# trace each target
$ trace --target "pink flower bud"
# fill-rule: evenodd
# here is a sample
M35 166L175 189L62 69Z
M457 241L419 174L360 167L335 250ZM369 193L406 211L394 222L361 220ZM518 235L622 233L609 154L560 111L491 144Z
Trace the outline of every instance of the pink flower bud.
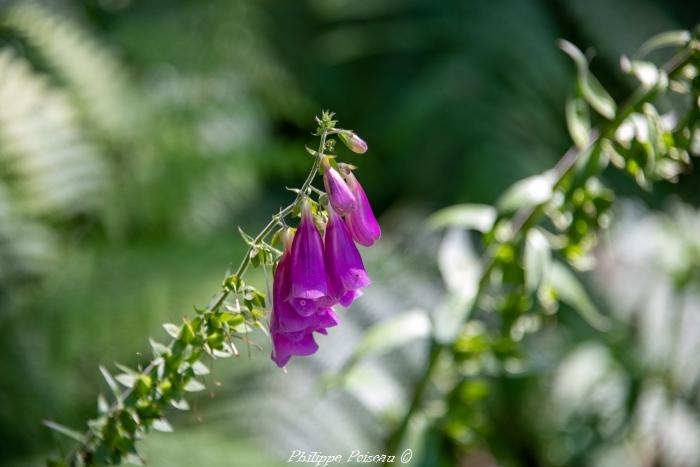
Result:
M357 205L355 210L346 216L345 220L353 238L356 242L365 246L371 246L381 235L381 229L374 215L366 195L362 187L352 173L353 172L349 172L346 178L348 186L356 199Z
M367 143L358 136L358 135L351 131L347 130L344 130L339 133L339 137L348 148L352 151L359 154L363 154L367 151L368 147Z
M342 215L348 214L355 209L356 201L354 196L346 183L338 172L326 160L324 163L324 173L323 178L324 184L330 203L335 210Z

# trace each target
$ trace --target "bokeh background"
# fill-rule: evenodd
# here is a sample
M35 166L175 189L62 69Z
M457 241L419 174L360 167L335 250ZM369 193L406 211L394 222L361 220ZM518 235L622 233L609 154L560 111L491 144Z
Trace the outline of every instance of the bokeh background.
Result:
M431 211L460 202L491 203L515 180L550 168L570 144L564 117L564 102L574 85L574 67L555 44L562 37L595 54L591 68L617 100L629 94L636 85L619 71L619 55L632 52L654 32L691 27L700 20L700 3L681 0L498 0L492 1L372 0L244 1L230 0L59 0L0 2L0 464L37 466L44 455L70 446L41 427L41 419L55 419L77 428L95 413L95 395L105 389L97 368L115 362L136 365L147 351L147 337L165 338L160 323L173 322L208 300L244 249L235 227L252 232L292 196L283 187L299 185L310 165L303 145L313 145L314 115L327 108L370 143L365 156L345 156L354 164L384 228L384 241L365 254L375 285L344 317L344 325L322 340L322 352L281 374L270 362L268 345L215 364L207 393L195 399L193 412L174 416L175 434L155 434L143 444L150 466L237 465L283 465L293 448L345 454L353 449L381 452L383 440L406 404L405 387L420 366L425 344L417 331L414 345L364 366L341 388L326 388L327 375L341 367L368 324L415 308L429 310L444 291L436 258L439 238L424 232L423 220ZM647 351L616 342L592 341L579 320L564 321L560 337L546 341L563 365L552 378L557 404L543 410L576 414L575 422L532 417L533 381L503 387L511 403L501 420L518 420L490 450L530 444L540 455L515 450L510 465L605 465L584 448L596 439L595 417L614 410L618 366L611 354ZM664 276L651 257L672 255L659 247L677 242L676 232L697 231L700 170L648 193L623 176L609 174L605 180L620 196L634 199L605 248L624 247L634 267ZM636 283L640 271L606 261L602 275L591 280L596 300L612 310L636 310L633 300L614 292ZM667 465L698 465L700 429L693 411L676 426ZM490 453L478 453L464 465L493 466ZM688 331L686 353L692 357L700 331ZM684 300L691 317L700 312L697 297ZM610 388L587 402L586 386ZM658 330L653 309L641 321ZM666 354L650 352L663 366ZM681 340L671 329L667 342ZM665 309L663 290L656 309ZM587 373L594 383L575 379ZM661 412L676 416L675 406Z

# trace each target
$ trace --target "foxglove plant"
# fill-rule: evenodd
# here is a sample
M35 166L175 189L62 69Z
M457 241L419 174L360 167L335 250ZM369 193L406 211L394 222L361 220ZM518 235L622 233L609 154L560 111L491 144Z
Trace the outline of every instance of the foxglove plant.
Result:
M360 289L369 285L370 280L353 240L366 245L369 237L376 241L378 233L353 238L349 224L354 216L364 221L370 212L373 233L379 229L364 194L347 165L342 167L336 161L334 136L338 136L354 153L365 153L368 145L353 132L337 128L332 112L324 112L317 119L318 127L316 134L320 139L318 150L308 150L314 160L311 170L293 202L275 214L267 225L254 238L240 231L249 248L235 272L226 278L219 293L205 309L196 309L197 315L179 325L167 323L163 326L172 339L167 345L151 340L154 357L146 366L133 369L119 365L120 373L114 376L105 368L100 369L115 399L111 405L103 395L98 398L99 416L88 423L89 429L83 434L54 422L44 422L48 427L75 440L77 444L64 458L47 461L50 466L88 466L126 462L142 464L135 442L151 430L172 431L163 414L168 405L181 410L189 409L184 393L203 390L205 386L195 378L210 372L202 360L205 353L214 359L239 355L235 341L249 342L247 335L255 328L266 329L265 322L269 317L269 333L272 344L271 358L278 367L285 367L292 356L308 356L319 350L313 333L327 334L327 329L338 325L339 319L332 307L338 303L347 308L360 294ZM243 280L249 267L273 268L272 306L270 311L265 295ZM323 171L325 192L312 185L319 170ZM296 215L301 218L295 233L284 220ZM282 252L274 246L280 240ZM326 231L323 237L318 227Z

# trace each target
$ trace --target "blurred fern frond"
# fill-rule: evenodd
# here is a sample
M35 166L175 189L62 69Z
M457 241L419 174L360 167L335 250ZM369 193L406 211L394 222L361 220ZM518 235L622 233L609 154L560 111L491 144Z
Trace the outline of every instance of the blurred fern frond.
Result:
M44 271L48 269L55 260L55 246L56 240L52 232L41 223L24 218L15 211L14 204L5 186L0 183L0 284L14 282L18 279L40 275Z
M21 210L30 215L56 219L62 219L97 209L101 205L100 194L107 184L107 168L101 158L97 147L89 141L77 122L76 112L63 93L51 87L45 78L33 71L29 63L9 50L2 50L0 54L0 174L13 192Z
M30 1L14 4L8 8L3 19L4 24L20 34L36 50L66 88L70 96L75 99L86 123L94 125L101 135L115 141L128 136L133 126L133 116L138 114L130 109L135 103L130 91L126 72L114 55L107 47L100 43L80 25L34 2Z

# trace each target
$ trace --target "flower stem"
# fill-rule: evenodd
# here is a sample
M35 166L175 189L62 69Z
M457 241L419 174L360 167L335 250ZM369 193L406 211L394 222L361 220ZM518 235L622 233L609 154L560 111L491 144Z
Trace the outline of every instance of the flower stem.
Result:
M320 137L319 149L315 157L314 163L294 202L282 209L278 214L274 215L265 227L261 230L247 250L233 277L241 278L245 273L250 263L252 250L259 244L269 235L278 223L292 213L301 200L307 195L311 188L311 185L319 169L320 165L321 155L326 144L326 140L328 132L324 131ZM219 308L228 296L234 290L226 284L215 302L208 307L207 311L213 311Z
M319 170L322 154L325 148L327 136L339 132L333 129L325 129L321 132L319 147L312 167L294 201L274 215L253 240L246 251L236 271L231 277L242 278L250 265L252 252L255 248L263 243L265 239L283 219L292 214L304 197L309 195L312 188L312 184ZM65 458L65 465L71 466L78 465L91 465L90 456L95 452L90 445L95 440L95 434L93 430L87 430ZM231 281L226 280L216 300L210 304L202 314L204 316L217 312L228 296L235 291ZM129 398L134 392L134 385L117 396L116 401L107 409L110 415L119 413L126 405ZM139 374L150 375L156 368L162 358L154 358ZM179 338L174 338L167 346L169 352L173 352Z

